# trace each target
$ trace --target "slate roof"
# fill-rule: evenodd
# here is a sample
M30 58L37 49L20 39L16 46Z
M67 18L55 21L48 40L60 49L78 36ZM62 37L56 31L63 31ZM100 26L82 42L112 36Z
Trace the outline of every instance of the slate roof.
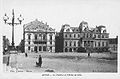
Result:
M31 22L24 25L25 30L30 30L28 31L35 30L42 30L55 31L55 29L54 29L50 27L48 27L50 26L46 24L48 23L43 23L42 21L38 21L36 18L36 20Z

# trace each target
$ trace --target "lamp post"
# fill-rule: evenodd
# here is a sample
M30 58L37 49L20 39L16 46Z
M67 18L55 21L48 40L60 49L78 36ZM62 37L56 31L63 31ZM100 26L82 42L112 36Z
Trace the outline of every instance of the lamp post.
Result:
M15 45L14 40L14 26L17 25L21 24L24 19L22 17L20 13L20 16L16 19L18 19L19 23L15 23L15 18L14 9L12 9L12 22L6 22L10 19L9 18L5 12L5 17L4 15L3 19L6 25L7 24L12 26L12 41L11 46L12 44L12 49L14 49L15 48L14 43Z

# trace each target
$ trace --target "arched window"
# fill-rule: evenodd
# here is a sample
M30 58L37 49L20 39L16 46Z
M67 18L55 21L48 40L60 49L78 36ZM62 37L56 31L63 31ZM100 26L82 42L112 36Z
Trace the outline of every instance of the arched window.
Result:
M50 35L50 40L52 40L52 35Z
M43 40L46 40L46 36L47 35L43 34Z
M67 46L67 41L65 41L65 46Z
M76 34L74 34L74 38L76 38Z
M28 34L28 38L30 41L31 38L31 34Z
M35 40L37 40L37 34L35 34Z
M100 47L100 42L98 42L98 46Z
M71 49L70 47L69 52L72 52L72 48Z
M102 42L102 46L104 46L104 42Z
M102 38L104 38L104 35L102 35Z
M39 51L41 51L41 46L39 46Z
M65 52L68 52L68 50L69 49L65 48Z
M76 41L74 41L74 46L76 46Z
M72 46L72 42L70 40L70 46Z

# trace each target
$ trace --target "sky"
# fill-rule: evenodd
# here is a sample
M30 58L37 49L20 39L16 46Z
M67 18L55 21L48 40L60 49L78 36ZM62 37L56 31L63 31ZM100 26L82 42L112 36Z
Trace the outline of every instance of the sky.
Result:
M0 26L2 26L2 36L5 35L7 36L11 43L12 29L12 27L8 25L4 24L3 17L6 12L10 19L12 14L12 9L14 9L15 13L15 18L18 18L20 14L23 16L24 20L21 25L19 25L15 26L15 45L18 45L23 37L23 24L25 24L35 20L36 19L38 19L40 21L47 22L47 24L51 27L55 29L59 32L63 24L68 24L73 27L78 27L80 23L80 22L84 21L88 22L89 27L95 27L101 25L102 25L106 26L108 34L109 33L110 33L110 37L115 37L118 35L120 27L120 0L1 0L0 5L1 9L0 10L1 14L0 18L1 22L0 21ZM15 22L18 22L16 19ZM11 20L7 21L10 22Z

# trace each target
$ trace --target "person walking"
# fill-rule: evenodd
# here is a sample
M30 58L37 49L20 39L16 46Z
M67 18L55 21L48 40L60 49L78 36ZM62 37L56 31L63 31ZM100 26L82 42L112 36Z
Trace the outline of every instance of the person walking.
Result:
M42 58L40 54L39 57L38 62L36 62L36 66L37 66L41 67L42 63Z
M27 53L25 53L25 57L28 57Z

